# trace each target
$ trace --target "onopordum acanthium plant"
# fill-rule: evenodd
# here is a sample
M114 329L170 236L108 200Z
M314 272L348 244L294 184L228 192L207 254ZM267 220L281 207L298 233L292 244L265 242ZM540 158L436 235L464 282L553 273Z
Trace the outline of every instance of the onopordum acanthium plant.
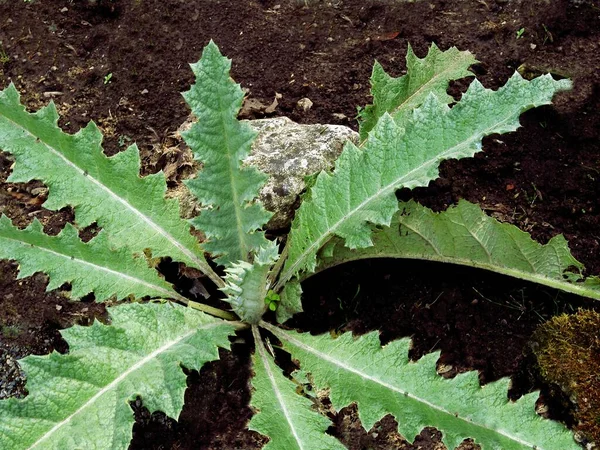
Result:
M440 429L445 444L451 448L470 437L484 449L578 449L569 431L560 424L540 418L535 411L536 393L529 394L514 402L507 400L508 379L480 386L476 371L445 379L436 374L437 352L413 362L408 359L410 339L400 339L382 347L375 331L362 336L314 336L268 322L264 316L271 309L280 324L301 310L301 282L316 272L347 261L375 257L427 259L482 268L599 300L599 279L582 277L583 266L571 256L565 238L557 236L542 246L524 232L486 216L478 206L464 201L439 214L413 202L397 202L396 190L424 186L437 177L440 161L471 156L482 150L483 136L517 130L521 112L549 103L556 92L570 88L569 81L544 76L528 81L516 74L498 91L487 90L475 79L457 103L446 92L449 81L473 75L467 70L476 60L469 52L433 47L422 60L409 49L406 76L393 79L376 63L371 80L374 103L360 112L360 147L348 142L332 171L320 173L303 199L283 249L261 231L270 216L256 197L267 176L244 163L256 135L246 122L237 120L244 93L229 77L230 63L211 41L192 68L197 81L184 96L197 120L184 137L203 170L185 184L203 207L199 215L189 221L179 218L177 200L165 199L166 185L163 173L139 177L140 159L135 145L112 157L103 155L99 130L93 122L72 136L57 127L58 115L53 103L33 114L26 111L13 84L0 92L0 148L16 160L9 182L43 181L50 191L43 207L54 210L71 205L76 219L57 236L47 236L38 221L20 230L6 217L0 217L0 257L18 261L21 278L40 271L48 275L50 290L69 282L73 300L93 292L97 301L128 298L169 300L161 302L126 302L108 308L111 321L86 327L74 326L61 332L69 347L68 353L26 357L19 362L28 376L26 398L0 401L0 449L126 448L132 437L133 414L128 402L140 396L149 411L162 411L177 420L183 406L186 377L181 367L196 370L218 357L218 348L229 348L229 339L241 328L250 327L254 339L252 417L248 427L269 437L268 449L338 449L343 445L325 432L331 422L317 410L311 393L297 394L296 385L309 379L315 392L327 391L335 410L355 402L365 429L389 413L397 419L400 433L411 441L426 425ZM151 262L164 256L200 270L222 291L231 311L224 311L183 298L160 276ZM276 364L260 331L268 330L302 367L287 377ZM85 244L77 232L95 222L102 230ZM192 225L207 237L201 244L189 233ZM206 253L222 268L215 271L207 262Z

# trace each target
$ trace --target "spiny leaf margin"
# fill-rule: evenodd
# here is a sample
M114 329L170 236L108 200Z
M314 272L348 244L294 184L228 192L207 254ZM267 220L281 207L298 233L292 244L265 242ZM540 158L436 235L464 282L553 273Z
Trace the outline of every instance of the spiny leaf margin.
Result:
M410 441L426 426L434 426L443 433L443 442L449 448L454 448L467 438L473 438L483 449L508 450L530 450L534 445L541 450L575 450L579 448L569 431L559 423L544 419L535 413L536 393L527 394L515 402L508 401L507 394L510 379L503 379L480 387L477 372L467 372L447 380L437 374L436 368L439 352L426 355L416 362L410 362L408 355L411 344L410 339L400 339L381 347L378 334L374 332L355 338L348 332L334 340L328 335L313 336L284 330L261 321L262 326L276 335L293 357L301 362L302 370L310 373L317 389L328 389L333 406L337 410L353 402L357 403L360 418L364 427L369 429L386 414L393 414L399 424L399 432Z
M62 335L69 345L69 353L64 355L55 352L45 356L29 356L19 361L26 374L29 395L23 399L11 398L0 402L0 447L7 450L37 448L61 450L71 448L99 448L126 449L131 439L134 416L128 402L140 396L150 412L162 411L176 420L183 406L186 377L180 366L198 371L206 361L218 359L217 347L229 348L228 337L235 331L232 325L191 309L168 303L135 304L118 305L108 309L112 325L106 325L96 322L90 327L77 326L61 331Z
M480 141L488 134L514 132L519 126L519 115L528 109L549 103L556 92L570 88L569 80L554 81L549 74L527 82L517 72L497 92L486 89L475 79L461 99L452 109L430 94L422 106L414 110L410 118L400 117L398 123L385 113L370 134L362 149L347 143L332 173L322 172L318 175L316 182L297 212L289 237L288 257L276 288L281 289L287 280L301 272L315 271L317 251L334 235L340 236L351 249L368 247L372 245L370 224L388 226L398 206L395 194L396 189L424 186L439 176L438 167L442 160L469 157L482 150Z
M296 393L298 387L295 383L283 376L280 368L276 366L273 358L268 355L257 327L252 327L256 349L252 359L254 374L252 385L254 389L251 405L256 410L249 424L249 429L270 437L270 441L262 450L341 450L345 448L340 442L325 433L331 422L316 411L312 401Z
M259 249L256 256L253 265L244 261L238 261L226 269L225 286L221 290L228 295L225 301L231 304L234 311L244 322L253 324L258 323L268 307L264 302L268 287L267 277L273 264L279 257L277 244L272 241L267 241L267 244Z
M380 117L386 112L394 117L401 114L407 114L413 109L423 103L429 94L433 93L442 102L449 104L455 100L446 92L450 81L474 75L466 69L478 62L469 51L459 51L455 46L443 52L433 43L429 49L427 55L422 59L417 57L409 44L406 57L406 63L407 73L401 77L395 78L388 75L379 62L375 62L370 80L373 99L373 104L365 107L359 114L359 132L361 140L366 140L369 131L373 129Z
M50 210L58 210L66 206L74 207L76 227L83 228L95 223L110 234L112 244L116 247L127 247L139 254L150 248L153 257L169 257L201 270L219 286L223 284L207 263L197 241L190 233L190 225L179 217L178 201L171 199L165 199L166 185L164 174L160 173L139 177L140 159L137 146L133 145L110 158L105 155L101 148L102 134L93 121L74 135L63 132L58 126L58 113L53 102L34 113L28 113L20 103L20 96L14 85L10 85L0 92L0 149L14 156L15 162L9 182L28 182L35 179L43 182L49 189L48 197L43 206Z
M322 252L316 273L342 263L367 258L397 258L418 259L450 263L485 269L587 297L600 299L600 287L597 278L591 277L584 280L582 273L585 267L570 254L567 241L562 235L554 236L545 246L533 240L529 234L510 224L502 223L484 213L479 206L464 200L443 212L436 213L412 200L399 203L399 210L394 216L389 227L373 230L373 247L354 250L347 249L337 238L327 244L327 252Z
M0 216L0 258L14 260L19 263L19 278L24 278L38 272L42 272L49 276L48 291L55 289L67 282L71 284L71 298L78 299L93 292L97 303L114 296L119 299L132 295L138 298L146 296L158 298L182 298L165 281L160 278L155 270L149 268L144 258L136 258L126 249L113 250L104 230L87 243L81 241L76 228L68 222L65 227L57 236L50 236L44 233L41 223L36 219L26 228L21 230L13 226L9 218L5 216Z
M230 78L231 59L223 57L215 43L211 40L204 50L199 62L191 65L197 81L183 96L198 120L183 136L197 160L202 162L204 167L195 179L187 180L186 185L203 206L200 215L190 220L193 225L204 232L208 238L203 247L214 256L218 263L227 266L238 261L250 261L254 251L268 243L263 232L258 230L268 222L272 214L264 209L257 197L261 188L267 180L267 176L254 167L242 165L243 160L248 156L257 133L248 124L236 119L244 97L241 87Z

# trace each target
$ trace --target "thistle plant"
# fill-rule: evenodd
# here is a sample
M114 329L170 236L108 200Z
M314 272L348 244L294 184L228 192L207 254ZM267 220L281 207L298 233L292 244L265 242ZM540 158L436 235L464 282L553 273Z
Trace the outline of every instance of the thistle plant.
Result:
M177 420L183 406L186 377L182 369L196 370L218 357L218 347L228 349L231 338L242 328L250 328L254 341L251 407L256 411L248 426L269 438L267 449L338 449L344 446L325 432L331 423L315 406L317 393L327 392L335 411L354 402L367 430L388 413L397 419L400 433L411 441L426 425L438 428L449 448L470 437L484 449L565 449L578 448L565 426L539 417L535 412L536 392L512 402L507 399L508 379L480 386L476 371L445 379L436 374L437 352L413 362L408 359L409 339L396 340L382 347L377 333L312 336L280 325L301 310L301 282L315 273L348 261L373 257L427 259L482 268L591 298L600 299L598 278L583 278L583 267L570 253L565 239L558 235L542 246L524 232L486 216L478 206L464 201L438 214L414 202L397 202L396 190L424 186L436 178L442 160L469 157L482 150L483 136L517 130L521 112L550 102L556 92L570 88L569 80L553 80L548 74L527 82L517 72L498 91L487 90L475 79L457 103L446 92L449 81L473 75L467 69L477 61L469 52L432 48L423 60L408 49L406 75L393 79L376 63L372 77L373 103L360 112L360 146L348 142L332 171L319 173L300 205L284 246L266 237L263 228L271 216L257 198L267 176L244 162L257 135L247 123L236 118L245 94L229 77L230 63L211 41L192 68L197 81L184 96L198 122L183 136L203 170L185 184L201 205L201 213L190 221L179 218L177 200L165 198L166 184L163 173L140 177L140 157L135 144L111 158L102 153L100 132L93 122L72 136L58 128L58 114L53 103L32 114L26 111L13 84L0 92L0 148L16 160L9 182L40 180L49 188L45 209L73 208L76 220L56 236L47 236L37 220L25 229L17 229L7 217L0 217L0 257L18 261L21 278L40 271L48 275L50 290L69 282L73 301L92 293L97 301L129 299L108 308L109 322L63 329L69 353L26 357L19 362L28 376L26 398L0 401L0 448L5 449L126 448L131 440L134 418L129 402L139 397L151 412L160 411ZM153 262L165 257L202 271L219 290L230 308L224 311L183 297L159 275ZM266 330L300 365L300 370L285 376L274 360L261 330ZM95 222L101 230L90 242L82 243L77 232ZM190 232L192 226L207 236L201 244ZM311 382L313 390L297 393L298 383Z

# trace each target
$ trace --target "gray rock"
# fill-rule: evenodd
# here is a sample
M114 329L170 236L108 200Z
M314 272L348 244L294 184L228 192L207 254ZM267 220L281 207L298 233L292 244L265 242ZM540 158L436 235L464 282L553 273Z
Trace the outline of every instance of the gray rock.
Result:
M268 229L279 229L288 226L291 222L299 195L305 188L305 177L333 167L335 161L342 151L344 143L348 140L358 143L359 139L358 134L349 128L341 125L299 125L286 117L248 121L258 134L251 153L244 163L253 165L270 176L260 195L260 199L267 210L274 212L274 215L267 225Z
M250 155L243 163L255 166L268 175L269 179L261 191L259 197L266 209L274 213L266 227L272 231L286 227L291 223L300 193L306 188L305 177L333 167L335 161L342 151L344 143L349 139L357 145L359 141L358 133L342 125L304 125L296 123L285 117L264 119L247 121L258 133ZM183 185L169 192L168 196L179 198L182 217L190 218L196 215L199 209L194 198ZM178 129L178 134L189 128L194 121L188 120Z

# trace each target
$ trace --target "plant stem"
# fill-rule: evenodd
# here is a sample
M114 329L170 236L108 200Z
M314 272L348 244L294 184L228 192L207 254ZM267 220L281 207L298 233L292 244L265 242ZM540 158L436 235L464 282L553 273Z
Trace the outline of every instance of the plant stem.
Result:
M267 278L269 287L271 287L274 285L277 278L282 269L288 254L288 241L284 247L276 263L272 269L269 273Z
M213 316L218 317L225 320L232 321L237 321L239 318L235 314L213 307L186 299L185 304L189 307L206 313Z
M238 321L239 319L235 314L207 305L193 301L177 293L173 294L174 299L183 304L194 309L204 312L208 314L225 320L232 321Z

